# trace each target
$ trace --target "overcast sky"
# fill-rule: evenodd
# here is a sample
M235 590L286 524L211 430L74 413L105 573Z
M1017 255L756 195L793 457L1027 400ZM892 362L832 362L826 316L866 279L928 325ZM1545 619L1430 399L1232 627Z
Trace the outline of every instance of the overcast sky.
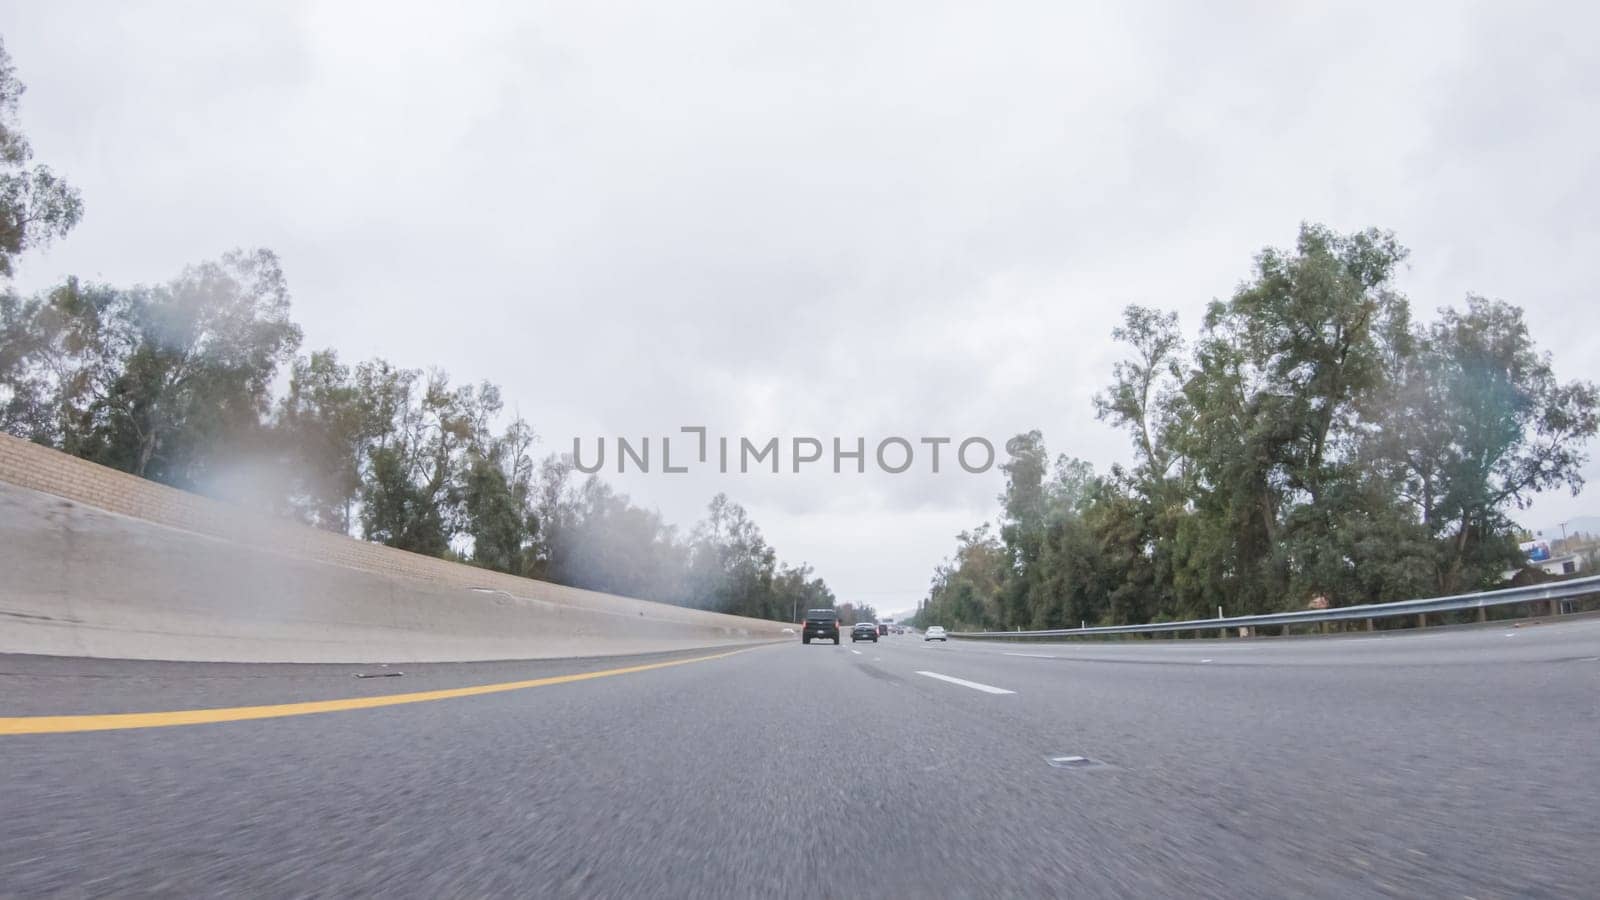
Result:
M20 115L38 157L82 188L88 212L67 240L22 261L25 290L74 274L121 283L158 281L235 246L269 246L282 256L307 344L498 383L552 450L569 450L574 437L663 435L688 424L751 437L1007 436L1037 426L1051 447L1105 466L1128 455L1125 438L1094 419L1091 403L1118 353L1108 333L1130 301L1179 310L1191 336L1206 301L1229 295L1262 245L1291 245L1300 221L1393 228L1414 253L1401 282L1420 316L1473 292L1520 303L1562 378L1600 379L1595 287L1600 280L1600 72L1596 7L1580 4L1341 4L1336 12L1296 12L1302 4L1022 4L676 2L671 4L53 3L0 6L0 32L28 89ZM610 476L618 486L687 527L717 490L746 505L785 559L810 561L845 599L896 612L913 606L958 531L994 516L1001 475L835 475L821 465L813 476ZM1600 510L1593 492L1542 496L1522 521L1537 528Z

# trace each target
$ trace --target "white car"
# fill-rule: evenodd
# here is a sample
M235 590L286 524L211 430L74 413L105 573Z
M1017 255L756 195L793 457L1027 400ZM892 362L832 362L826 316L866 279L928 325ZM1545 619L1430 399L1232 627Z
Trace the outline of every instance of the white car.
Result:
M947 635L945 629L940 626L930 626L926 631L924 635L925 642L934 640L943 641L947 641Z

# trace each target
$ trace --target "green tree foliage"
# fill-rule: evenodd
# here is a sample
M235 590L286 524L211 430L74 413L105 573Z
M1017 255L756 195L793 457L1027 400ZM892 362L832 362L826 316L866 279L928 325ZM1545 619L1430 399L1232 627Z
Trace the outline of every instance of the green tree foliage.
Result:
M560 498L554 508L541 508L538 519L551 528L541 546L544 576L563 584L687 605L707 605L693 603L685 584L687 552L671 526L655 511L635 506L627 495L618 493L598 478L589 477L576 486L557 485ZM570 465L547 464L547 472L570 473Z
M369 453L385 444L402 407L407 401L415 373L396 369L381 359L362 363L353 369L341 363L335 350L322 350L294 360L286 395L279 401L275 427L287 462L289 505L303 521L346 534L353 526L352 510L369 470Z
M814 577L810 565L791 567L779 564L776 553L743 507L719 493L708 505L707 516L691 533L689 544L691 602L717 610L763 618L797 621L807 609L835 607L835 597L822 580ZM864 614L872 614L871 607L854 607Z
M501 427L505 405L495 384L452 385L446 373L400 368L380 358L348 366L330 349L293 357L301 332L288 318L288 292L275 256L261 250L190 268L168 285L122 289L71 281L31 299L0 294L0 355L7 389L0 420L7 431L129 472L232 499L245 499L317 526L415 552L459 558L484 567L589 588L750 616L787 620L809 608L834 606L833 594L808 566L784 566L745 509L721 494L711 501L707 517L687 536L594 477L574 485L570 458L551 457L535 465L535 432L520 416ZM236 492L225 475L239 471L247 459L252 491ZM282 397L272 397L273 381L285 366L289 375Z
M987 629L1008 627L1000 605L1001 593L1012 571L1007 551L986 522L978 528L958 534L956 554L936 569L928 597L921 605L912 623L917 626L939 625Z
M436 493L431 493L414 479L403 450L397 447L386 447L372 451L370 479L362 488L362 530L367 539L405 550L432 555L444 555L448 548L447 510Z
M858 623L876 623L878 619L878 614L875 608L870 605L847 603L839 603L836 608L838 614L841 627L846 629ZM811 608L826 608L827 604L822 604ZM799 615L804 616L804 608Z
M273 378L300 342L300 330L288 319L288 289L276 258L268 251L228 253L222 260L192 267L166 285L119 289L70 281L38 298L1 305L10 395L4 415L7 430L128 472L185 488L204 488L217 473L217 464L263 444Z
M526 422L517 417L500 437L481 436L469 459L463 498L467 532L472 540L472 561L489 568L519 574L527 574L530 566L530 550L539 524L532 507L534 467L531 452L536 437Z
M989 629L1038 628L1196 618L1303 607L1314 596L1341 606L1492 586L1517 562L1514 525L1506 514L1540 490L1581 487L1586 442L1597 432L1597 390L1590 383L1557 381L1548 355L1536 351L1519 308L1470 296L1465 310L1443 309L1435 322L1418 325L1392 280L1408 253L1389 232L1369 230L1346 235L1308 224L1292 250L1266 249L1230 300L1211 303L1192 348L1181 339L1175 314L1131 306L1112 335L1130 350L1095 403L1097 415L1129 433L1135 461L1097 477L1084 463L1060 458L1049 472L1042 434L1028 431L1009 442L997 540L986 528L961 534L956 557L939 568L918 623Z
M81 218L83 206L78 191L57 176L45 164L31 165L33 153L30 143L18 128L17 117L24 86L17 77L9 55L0 42L0 277L9 278L13 275L16 257L29 248L42 246L70 231Z
M1592 384L1557 381L1548 355L1536 351L1519 308L1472 295L1465 309L1444 308L1438 321L1416 335L1416 352L1404 361L1396 379L1395 406L1380 437L1378 458L1389 465L1410 511L1428 537L1436 540L1436 587L1446 591L1474 587L1485 580L1485 575L1515 559L1515 537L1506 510L1525 507L1534 492L1566 487L1576 494L1583 484L1584 444L1596 431L1596 392Z
M296 357L302 333L290 318L288 284L277 257L267 250L237 251L187 269L165 285L120 288L72 279L30 298L8 287L16 255L66 233L82 214L78 194L43 166L31 166L31 148L14 123L22 87L0 45L0 275L8 284L0 290L0 430L167 484L252 504L342 534L559 583L785 621L809 608L834 607L834 595L808 565L784 566L745 509L719 494L689 538L594 477L574 485L570 458L534 460L535 432L519 415L506 422L501 391L491 383L453 386L445 372L400 368L381 358L348 365L330 348Z
M484 554L508 567L519 560L520 552L507 557L508 547L520 547L525 541L519 525L506 534L507 520L526 521L500 461L506 454L502 440L491 435L492 424L503 408L498 387L488 383L451 387L447 373L435 370L424 376L416 371L394 372L390 379L377 382L381 393L371 402L393 415L377 446L368 451L372 472L361 493L361 524L364 537L403 549L439 555L444 554L455 534L488 539ZM519 421L512 426L519 431L526 426Z
M1207 554L1186 556L1193 577L1210 583L1208 592L1242 613L1278 608L1291 593L1322 593L1332 588L1321 576L1329 562L1318 557L1330 548L1332 506L1322 502L1328 490L1356 474L1351 443L1378 412L1386 360L1403 351L1408 323L1407 302L1391 288L1393 273L1406 254L1390 234L1372 230L1345 237L1307 225L1293 253L1269 249L1257 257L1255 275L1227 303L1212 302L1183 392L1193 416L1183 438L1194 467L1188 494L1227 528L1206 541Z
M540 525L531 570L560 583L752 617L796 622L807 609L836 607L834 594L808 565L784 566L744 508L720 493L708 504L706 517L684 538L657 513L634 505L593 475L575 486L569 482L573 467L569 457L550 457L544 463L537 478L535 516Z

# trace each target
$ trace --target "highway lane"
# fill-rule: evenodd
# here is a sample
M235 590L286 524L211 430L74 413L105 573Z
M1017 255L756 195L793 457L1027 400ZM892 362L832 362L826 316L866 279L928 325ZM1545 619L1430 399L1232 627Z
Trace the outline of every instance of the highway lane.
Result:
M169 728L0 737L0 896L218 895L867 896L1584 897L1600 879L1600 769L1593 752L1600 716L1600 621L1339 639L1118 644L923 643L908 635L855 646L776 644L725 657L585 681L380 708ZM507 682L696 656L682 653L630 660L406 666L402 678L353 679L373 666L218 666L0 657L0 716L141 711L303 701ZM1050 765L1076 755L1104 765Z

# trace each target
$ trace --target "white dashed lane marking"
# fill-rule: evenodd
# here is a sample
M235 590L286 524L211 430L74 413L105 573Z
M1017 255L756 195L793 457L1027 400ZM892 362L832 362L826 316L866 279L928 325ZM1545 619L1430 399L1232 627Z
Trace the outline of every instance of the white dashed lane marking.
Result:
M991 694L1014 694L1014 691L970 681L929 671L917 671L917 674L950 683Z

